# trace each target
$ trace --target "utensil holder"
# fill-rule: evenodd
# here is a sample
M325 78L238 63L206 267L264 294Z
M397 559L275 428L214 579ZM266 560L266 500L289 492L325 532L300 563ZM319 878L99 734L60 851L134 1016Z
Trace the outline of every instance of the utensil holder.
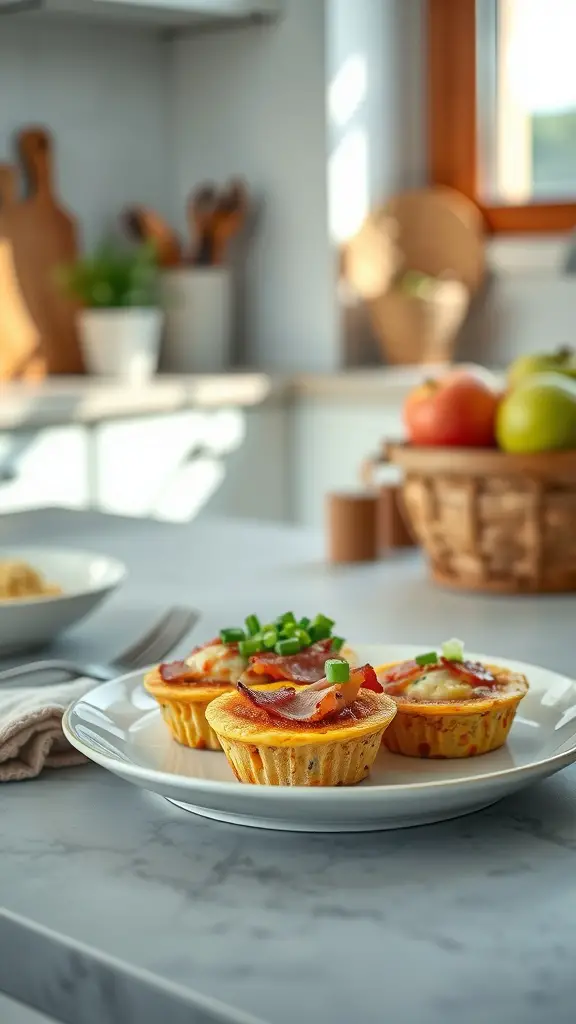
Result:
M232 304L231 280L229 269L220 267L185 267L166 271L162 276L162 293L165 312L165 330L162 357L162 369L167 372L182 373L216 373L229 369L231 350Z

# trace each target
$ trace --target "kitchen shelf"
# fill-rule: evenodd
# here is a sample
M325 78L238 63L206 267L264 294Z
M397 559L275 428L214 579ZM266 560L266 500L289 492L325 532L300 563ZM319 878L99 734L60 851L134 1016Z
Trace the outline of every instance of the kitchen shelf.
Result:
M280 14L281 0L0 0L0 15L23 22L34 20L67 20L138 26L152 30L205 31L257 22L272 21Z

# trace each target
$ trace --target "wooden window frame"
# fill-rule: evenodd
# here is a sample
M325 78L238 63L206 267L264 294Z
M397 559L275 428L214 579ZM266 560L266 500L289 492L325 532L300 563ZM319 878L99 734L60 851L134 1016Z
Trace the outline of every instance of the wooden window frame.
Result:
M476 0L428 0L428 159L430 180L433 184L454 187L475 202L483 212L489 231L494 234L543 233L551 234L570 231L576 226L576 203L536 203L528 205L488 205L480 200L478 182L477 77L476 42Z

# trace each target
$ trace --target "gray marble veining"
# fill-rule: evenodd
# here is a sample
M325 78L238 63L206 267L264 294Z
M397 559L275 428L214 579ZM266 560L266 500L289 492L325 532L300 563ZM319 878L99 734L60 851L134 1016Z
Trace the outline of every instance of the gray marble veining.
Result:
M542 1024L573 1024L573 966L576 948L576 766L476 816L425 828L358 835L313 835L249 830L196 818L91 766L2 788L0 903L38 928L47 928L84 947L82 994L98 991L99 956L120 962L112 988L119 992L130 972L142 970L193 998L197 992L272 1024L317 1021L407 1024ZM488 599L443 593L425 582L419 561L410 556L380 566L334 571L321 564L317 537L287 528L200 522L193 528L129 522L90 516L43 517L44 539L105 549L126 558L133 573L126 590L63 646L105 657L165 601L186 599L203 607L206 633L243 612L261 609L264 592L275 612L291 604L334 613L342 630L363 640L437 641L449 635L461 635L471 647L540 662L567 672L571 670L575 598ZM27 973L37 978L58 973L49 965L59 942L46 941ZM127 1024L146 987L142 980L117 1016L99 1018L98 1024ZM94 1017L70 1018L69 992L42 1007L75 1024L93 1024ZM210 554L220 578L198 585ZM29 541L39 540L40 516L27 517ZM11 522L15 541L24 525Z
M560 1024L573 1020L572 967L576 946L574 930L576 826L576 768L474 817L423 829L360 835L304 835L246 830L196 819L91 767L71 771L64 783L59 775L4 790L0 840L2 851L0 902L28 919L180 986L211 996L275 1024L301 1019L381 1021L384 1004L393 1021L520 1021L537 1024L544 1013ZM86 956L84 991L99 991L100 965ZM39 952L37 960L57 980L50 958ZM92 1024L93 1017L61 1018L74 1024ZM54 1001L42 1005L54 1012Z

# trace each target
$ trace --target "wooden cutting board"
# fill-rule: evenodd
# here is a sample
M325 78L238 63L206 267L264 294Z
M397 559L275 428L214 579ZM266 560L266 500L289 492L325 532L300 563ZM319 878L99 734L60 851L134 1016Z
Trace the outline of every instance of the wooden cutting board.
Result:
M18 150L28 184L27 198L15 199L13 188L11 199L0 207L0 236L11 249L16 281L22 302L36 332L36 352L48 373L71 374L82 372L83 366L77 335L76 321L77 305L59 290L55 282L58 267L73 261L78 257L77 229L74 218L60 206L54 194L52 173L53 147L50 134L45 129L26 129L18 135ZM12 326L11 346L26 348L26 338L18 336L18 326Z
M45 360L40 352L39 332L26 307L16 273L9 230L9 223L17 198L17 172L14 166L0 163L0 380L41 378L46 373Z

